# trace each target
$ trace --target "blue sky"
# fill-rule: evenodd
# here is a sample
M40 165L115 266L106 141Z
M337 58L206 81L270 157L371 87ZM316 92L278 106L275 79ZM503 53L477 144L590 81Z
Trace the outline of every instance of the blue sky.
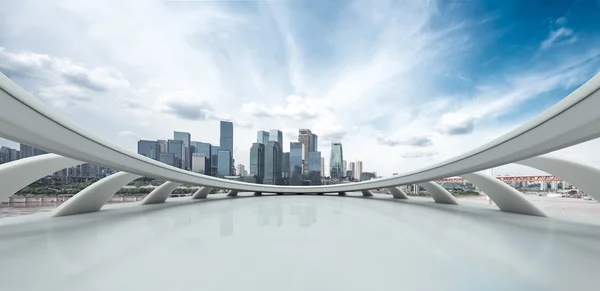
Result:
M258 130L277 128L283 131L285 148L296 139L298 128L311 128L320 138L322 156L329 157L330 143L340 141L344 144L344 156L348 161L363 160L365 171L376 171L383 175L412 170L449 158L498 137L556 103L600 70L600 2L595 0L565 1L361 1L325 1L307 0L285 1L89 1L61 0L54 1L6 0L0 13L0 70L45 103L91 131L134 151L138 138L171 139L173 130L190 131L194 140L218 143L218 121L224 118L232 119L235 125L234 148L236 161L248 165L249 150ZM592 155L597 143L591 142L556 154L600 165L600 159ZM536 172L520 166L507 166L497 170L514 174Z

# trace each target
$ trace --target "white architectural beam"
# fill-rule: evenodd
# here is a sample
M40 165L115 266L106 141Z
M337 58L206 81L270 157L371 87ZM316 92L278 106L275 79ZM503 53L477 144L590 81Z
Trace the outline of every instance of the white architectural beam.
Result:
M598 186L600 179L600 169L575 162L554 157L541 156L517 162L517 163L538 169L559 177L582 190L591 197L600 202L600 190Z
M0 201L4 201L18 191L37 180L62 169L83 163L83 162L53 154L44 154L14 161L0 165Z
M120 189L135 179L139 178L139 175L124 172L120 172L107 177L106 177L87 187L62 204L52 212L52 217L57 217L85 213L92 212L100 210L107 201Z
M392 187L387 189L392 193L393 198L400 199L408 199L408 197L406 193L401 189L398 187Z
M156 188L141 201L143 205L149 204L164 203L166 200L175 189L181 185L181 183L167 181L161 185Z
M192 199L202 199L207 198L207 195L215 188L209 187L202 187L194 193L192 197Z
M428 181L430 182L419 183L419 185L423 187L432 197L436 203L448 204L452 204L454 205L458 204L454 196L441 186L434 182Z
M369 190L363 190L361 191L363 195L364 196L373 196L372 192Z
M542 210L538 208L521 193L512 187L494 177L479 173L473 173L461 175L462 177L472 183L485 192L485 193L498 207L501 211L536 216L546 217L546 214Z

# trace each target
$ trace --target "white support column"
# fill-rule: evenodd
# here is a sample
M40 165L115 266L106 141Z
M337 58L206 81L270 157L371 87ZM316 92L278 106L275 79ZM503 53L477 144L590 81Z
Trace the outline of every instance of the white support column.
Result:
M600 180L600 169L575 162L554 157L541 156L517 162L517 163L538 169L550 173L563 179L574 185L591 197L600 202L600 190L597 185Z
M454 196L441 186L435 182L429 181L430 182L419 183L418 185L422 186L428 192L429 192L432 197L436 203L449 204L457 205L458 204Z
M498 207L501 211L536 216L546 217L546 214L542 210L538 208L521 193L512 187L497 179L484 174L476 173L460 175L462 177L475 185L486 193Z
M121 188L141 176L124 172L119 172L100 180L87 187L62 204L52 212L52 217L57 217L85 213L99 211L107 201Z
M202 199L207 198L207 195L214 189L211 187L202 187L194 193L192 197L192 199Z
M164 203L169 196L177 187L181 185L181 183L167 181L161 185L156 188L142 200L142 205L161 203Z
M408 198L407 194L398 187L390 187L392 188L388 188L392 194L393 198L400 199L408 199Z
M368 196L366 197L373 196L372 192L369 190L363 190L361 191L363 195L364 196Z
M238 194L238 190L230 190L227 194L228 197L236 197Z
M0 165L0 184L2 187L0 193L0 201L4 201L18 191L39 179L47 175L60 170L83 163L83 162L61 156L54 154L44 154L14 161Z

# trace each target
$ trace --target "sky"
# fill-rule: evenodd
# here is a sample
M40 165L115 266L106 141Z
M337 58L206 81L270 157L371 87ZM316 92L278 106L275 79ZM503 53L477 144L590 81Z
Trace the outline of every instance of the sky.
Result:
M250 149L258 130L280 129L284 134L284 151L289 150L289 142L297 141L298 129L307 127L319 136L319 149L327 161L331 142L342 142L345 161L362 160L364 171L374 171L383 176L415 170L447 159L484 144L515 128L553 105L600 71L600 0L513 0L491 1L373 0L175 1L131 0L126 1L36 0L3 0L0 10L0 71L40 100L84 128L134 152L139 139L173 139L173 131L190 131L193 140L219 145L219 120L229 119L234 123L234 159L248 167ZM600 167L599 142L591 141L550 154ZM541 172L522 166L508 165L494 169L497 174L537 174ZM0 139L0 145L16 146L10 141Z

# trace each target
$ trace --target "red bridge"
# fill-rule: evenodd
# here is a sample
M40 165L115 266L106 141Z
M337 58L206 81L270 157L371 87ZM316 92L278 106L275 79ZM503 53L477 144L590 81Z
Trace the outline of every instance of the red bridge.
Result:
M563 181L561 178L551 175L531 175L527 176L496 176L496 178L504 182L547 182L556 181L560 182ZM470 182L460 177L454 177L450 178L447 178L435 180L435 182L440 183L452 182L457 183L467 183Z

